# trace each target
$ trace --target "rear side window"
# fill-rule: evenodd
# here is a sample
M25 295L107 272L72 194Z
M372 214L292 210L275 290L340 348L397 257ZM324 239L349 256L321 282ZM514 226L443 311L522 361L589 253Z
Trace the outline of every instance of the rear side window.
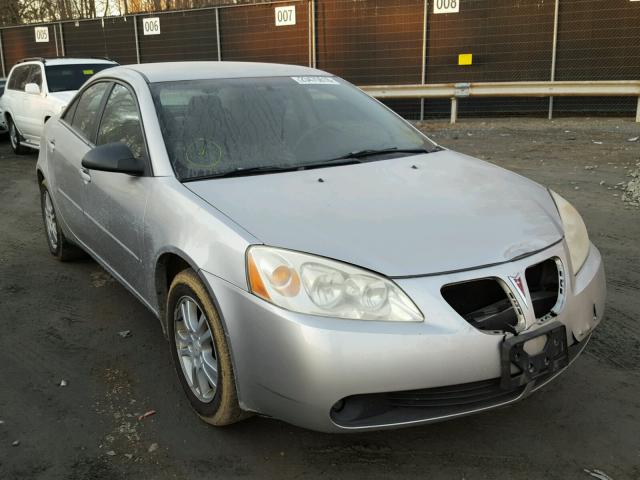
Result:
M142 127L140 121L136 102L130 91L122 85L116 84L113 89L107 102L105 107L101 125L98 132L97 145L101 145L111 143L121 142L129 146L136 159L145 157L146 151Z
M22 65L14 69L9 80L7 88L11 90L15 90L24 91L25 86L31 69L31 65Z
M95 131L98 121L100 107L104 96L110 84L106 82L100 82L91 86L84 91L77 102L75 113L71 124L73 129L84 138L89 141L93 142Z
M40 65L31 65L26 83L33 83L38 85L42 90L42 71Z

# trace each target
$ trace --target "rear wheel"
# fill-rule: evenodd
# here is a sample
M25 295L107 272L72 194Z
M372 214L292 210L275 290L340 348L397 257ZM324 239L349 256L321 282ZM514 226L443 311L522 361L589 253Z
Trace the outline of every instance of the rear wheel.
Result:
M16 126L12 119L9 119L8 122L10 143L13 150L18 155L26 153L27 149L21 145L22 137L18 131Z
M219 315L209 295L199 278L191 268L181 272L174 278L169 291L166 311L168 332L173 360L181 384L193 408L204 421L216 426L222 426L234 423L244 418L248 415L240 409L238 402L233 369L229 349Z
M57 215L49 192L47 188L46 182L43 181L41 185L41 206L42 214L48 246L51 253L53 255L61 261L68 261L83 256L83 251L74 245L68 242L60 228Z

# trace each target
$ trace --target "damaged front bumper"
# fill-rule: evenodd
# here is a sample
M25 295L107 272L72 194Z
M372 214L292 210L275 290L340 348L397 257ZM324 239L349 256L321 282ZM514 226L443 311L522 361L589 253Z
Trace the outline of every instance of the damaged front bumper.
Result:
M533 265L553 257L568 266L568 254L564 241L547 249L517 261L490 267L449 274L396 280L397 284L411 297L425 315L425 322L419 323L357 321L297 314L274 306L208 273L203 273L216 297L229 337L241 408L310 429L331 432L393 428L434 422L504 406L522 399L560 374L583 350L594 328L602 320L605 298L605 278L600 254L593 245L585 264L577 275L565 274L562 306L555 315L533 320L518 334L481 331L459 315L443 298L441 290L444 285L481 278L507 279ZM558 326L565 336L566 356L548 359L553 368L544 369L544 343L529 349L528 355L542 366L538 373L524 376L516 383L505 384L504 345L505 341L520 345L518 337L529 339L555 330L551 340L558 339ZM523 369L510 362L509 378Z

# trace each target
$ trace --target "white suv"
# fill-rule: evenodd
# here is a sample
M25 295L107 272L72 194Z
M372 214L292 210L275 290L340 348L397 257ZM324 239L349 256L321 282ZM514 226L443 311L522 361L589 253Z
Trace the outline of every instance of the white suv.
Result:
M18 62L12 69L6 82L4 94L0 99L0 112L7 127L12 147L15 153L24 153L27 148L39 149L42 130L44 125L49 118L61 112L88 78L99 71L118 65L111 60L86 58L82 59L59 58L55 59L33 58Z

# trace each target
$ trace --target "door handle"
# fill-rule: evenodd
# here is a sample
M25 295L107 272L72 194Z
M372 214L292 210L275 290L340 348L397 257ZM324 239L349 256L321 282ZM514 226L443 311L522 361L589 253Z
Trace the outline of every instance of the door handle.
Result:
M88 169L87 169L83 167L80 170L80 174L84 182L87 183L91 182L91 176Z
M55 149L55 139L51 138L49 138L48 141L50 149L53 150Z

